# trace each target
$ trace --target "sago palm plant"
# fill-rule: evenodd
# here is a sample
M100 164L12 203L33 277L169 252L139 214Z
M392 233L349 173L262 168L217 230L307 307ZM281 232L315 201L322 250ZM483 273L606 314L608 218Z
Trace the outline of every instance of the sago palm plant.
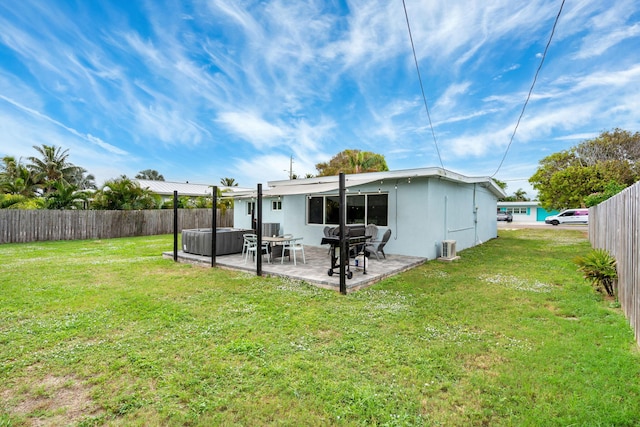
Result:
M583 273L584 278L590 281L597 292L601 293L605 292L610 296L615 296L614 286L617 279L616 260L609 252L604 249L595 249L584 256L575 258L574 261L578 266L579 271Z

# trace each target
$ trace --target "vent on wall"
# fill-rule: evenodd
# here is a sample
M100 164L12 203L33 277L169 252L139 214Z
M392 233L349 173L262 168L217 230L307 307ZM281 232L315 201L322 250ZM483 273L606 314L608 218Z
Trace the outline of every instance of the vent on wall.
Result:
M456 240L443 240L441 247L441 257L438 259L449 261L455 260L459 258L456 254Z

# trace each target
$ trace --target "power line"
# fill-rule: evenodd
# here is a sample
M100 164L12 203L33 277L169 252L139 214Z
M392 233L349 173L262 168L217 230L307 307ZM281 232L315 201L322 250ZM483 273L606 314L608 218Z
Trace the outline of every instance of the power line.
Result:
M543 65L558 22L562 12L565 0L562 0L561 4L553 25L552 30L544 51L539 65L537 69L526 99L518 119L503 157L498 167L491 177L495 177L501 168L505 160L511 146L527 105L529 101L536 83L538 75Z
M444 167L438 146L437 141L432 123L423 85L420 70L418 64L417 57L412 36L405 0L403 0L403 4L407 26L411 44L413 55L418 77L421 90L422 96L433 138L436 150L442 169L444 169Z

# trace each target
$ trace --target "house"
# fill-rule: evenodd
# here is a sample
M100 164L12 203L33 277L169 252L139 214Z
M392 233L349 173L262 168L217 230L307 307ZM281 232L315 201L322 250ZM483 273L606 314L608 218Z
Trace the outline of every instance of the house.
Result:
M548 211L541 207L537 201L522 201L518 202L497 202L497 209L500 211L511 212L514 222L533 223L544 223L545 218L548 216L559 214L559 211L555 210Z
M377 224L380 237L387 229L391 229L392 234L384 252L391 254L418 256L431 259L439 257L443 240L455 240L457 250L468 248L496 237L497 233L496 211L498 198L506 196L490 177L468 177L440 168L415 169L345 175L347 207L347 224ZM298 237L303 237L305 245L320 246L324 227L338 225L339 193L339 176L330 176L291 180L268 182L268 188L262 191L262 222L268 224L279 224L278 234L292 234ZM251 228L256 206L256 191L235 193L234 226L238 228Z
M163 202L172 200L174 191L178 191L179 196L185 196L194 198L199 197L211 197L213 185L207 184L192 184L188 182L184 183L180 182L162 181L139 179L134 179L133 181L138 183L142 189L147 189L153 193L161 196ZM244 191L245 192L250 190L246 188L234 187L228 187L219 185L220 190L226 192Z

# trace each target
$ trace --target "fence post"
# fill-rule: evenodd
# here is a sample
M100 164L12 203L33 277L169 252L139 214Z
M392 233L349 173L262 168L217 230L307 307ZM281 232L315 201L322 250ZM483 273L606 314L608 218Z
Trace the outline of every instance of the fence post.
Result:
M339 286L341 294L346 295L347 291L346 286L346 274L345 263L349 262L349 258L346 234L346 202L345 179L345 175L342 171L339 175L339 227L340 241L339 239L340 253L339 259L340 265L340 281Z
M262 185L260 182L257 186L257 200L256 204L257 212L257 216L256 231L257 237L256 260L256 274L261 277L262 273Z
M211 267L215 267L216 263L216 259L217 233L216 234L217 228L217 186L213 186L212 191L212 240Z
M178 257L178 192L174 190L173 195L173 209L174 213L173 224L174 237L173 254L173 258L177 263Z

